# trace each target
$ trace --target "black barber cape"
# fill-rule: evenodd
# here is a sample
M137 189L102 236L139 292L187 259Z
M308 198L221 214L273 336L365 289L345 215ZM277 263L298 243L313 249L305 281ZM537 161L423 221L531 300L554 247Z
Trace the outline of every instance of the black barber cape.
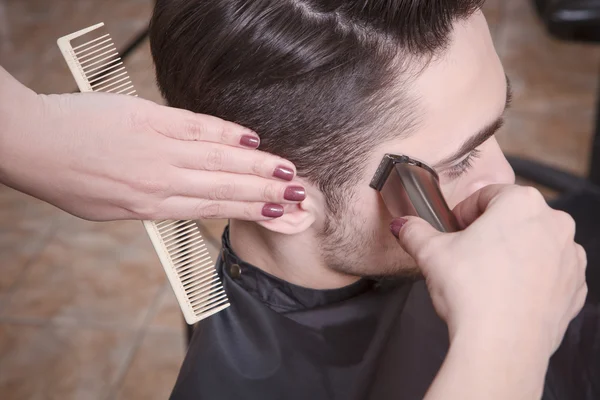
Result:
M299 287L278 279L239 259L232 251L226 229L223 238L223 250L217 266L231 303L230 307L198 324L171 398L177 400L199 399L206 400L303 400L422 399L442 364L449 346L447 328L436 314L423 281L400 281L380 283L366 279L344 288L332 290L313 290ZM554 356L548 373L544 396L545 400L600 399L600 314L597 307L589 305L572 324L560 349Z

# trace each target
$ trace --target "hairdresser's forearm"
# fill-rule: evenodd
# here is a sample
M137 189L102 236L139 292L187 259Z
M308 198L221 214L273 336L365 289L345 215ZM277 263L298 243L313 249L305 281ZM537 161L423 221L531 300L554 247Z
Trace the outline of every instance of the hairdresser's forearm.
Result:
M0 118L0 127L5 128L19 117L31 116L31 108L36 101L36 93L22 84L12 76L0 65ZM26 121L19 121L26 125Z
M455 336L446 359L434 382L426 395L425 400L467 400L474 399L502 400L506 399L517 400L532 400L541 398L549 357L547 349L537 339L528 339L524 335L508 334L501 334L496 330L489 330L487 334L480 330L474 334L468 333Z
M10 75L5 69L0 66L0 183L6 183L8 178L9 168L12 159L17 156L21 157L22 155L16 155L10 144L15 142L18 136L28 135L39 123L35 118L39 114L37 97L36 93L23 85Z

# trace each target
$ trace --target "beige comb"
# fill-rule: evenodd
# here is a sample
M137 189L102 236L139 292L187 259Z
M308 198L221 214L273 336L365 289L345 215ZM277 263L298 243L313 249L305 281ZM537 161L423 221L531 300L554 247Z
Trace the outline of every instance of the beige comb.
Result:
M228 307L228 300L213 263L203 240L199 227L195 221L162 220L164 221L142 221L158 255L187 323L191 325ZM74 77L81 92L104 92L138 96L109 34L105 32L104 24L101 23L57 39L57 43Z

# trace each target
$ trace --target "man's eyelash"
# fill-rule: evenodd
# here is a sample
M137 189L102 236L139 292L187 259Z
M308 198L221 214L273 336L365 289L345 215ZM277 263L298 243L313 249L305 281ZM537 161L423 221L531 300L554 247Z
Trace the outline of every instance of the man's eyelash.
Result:
M456 179L468 171L473 165L473 161L481 155L481 150L475 149L464 159L459 163L449 169L444 173L451 179Z

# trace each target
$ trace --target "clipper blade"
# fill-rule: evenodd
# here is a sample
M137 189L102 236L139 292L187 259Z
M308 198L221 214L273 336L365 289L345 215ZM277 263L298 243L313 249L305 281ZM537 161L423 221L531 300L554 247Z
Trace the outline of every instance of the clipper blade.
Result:
M411 216L418 216L426 220L435 228L443 232L453 232L458 230L458 224L454 215L448 206L441 192L438 176L434 169L422 162L404 155L385 154L369 186L380 192L385 205L393 217Z

